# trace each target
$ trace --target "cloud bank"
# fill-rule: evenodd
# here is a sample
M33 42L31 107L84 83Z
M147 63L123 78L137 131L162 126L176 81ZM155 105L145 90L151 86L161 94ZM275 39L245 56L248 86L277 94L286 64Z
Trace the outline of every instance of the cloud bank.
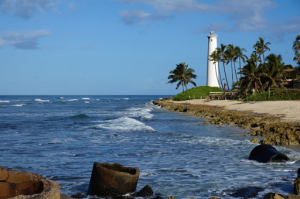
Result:
M127 25L135 25L133 24L141 25L147 20L163 20L174 16L174 14L183 13L202 13L217 14L228 19L228 23L221 23L217 21L212 22L205 26L201 27L191 32L195 34L206 32L213 30L221 32L222 31L228 32L239 31L254 31L263 30L280 37L286 33L283 32L291 32L293 33L300 32L300 18L285 19L285 23L281 25L277 23L269 21L264 17L265 12L276 8L280 6L279 4L270 0L242 0L244 1L236 0L218 0L211 4L207 4L199 3L202 1L192 0L114 0L131 5L136 4L145 4L150 6L155 10L155 14L146 13L142 10L124 11L120 12L121 20Z
M52 0L0 0L0 11L4 13L8 13L22 18L24 19L28 19L32 17L37 13L43 13L48 10L56 10L55 5Z
M48 30L36 30L38 31L27 32L23 32L13 31L5 32L4 34L0 35L0 47L4 46L8 46L12 45L13 46L17 49L29 50L32 49L39 49L38 42L38 40L39 38L47 36L51 34Z

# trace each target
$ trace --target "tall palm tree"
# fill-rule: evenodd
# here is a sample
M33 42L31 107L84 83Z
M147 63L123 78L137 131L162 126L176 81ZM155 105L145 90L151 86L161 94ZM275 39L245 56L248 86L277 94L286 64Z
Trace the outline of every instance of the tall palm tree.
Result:
M257 92L262 88L262 84L260 79L262 74L260 68L256 66L255 62L251 59L248 59L246 64L242 69L240 73L244 76L241 77L240 84L241 91L245 93L247 95L248 92L253 89Z
M224 63L227 62L227 58L225 53L226 49L226 45L221 44L221 47L219 48L217 48L217 52L220 54L222 63L223 63L223 67L226 80L228 90L229 90L229 86L227 77Z
M255 53L255 50L254 53L253 52L250 56L250 60L254 61L255 62L257 67L258 67L258 61L262 62L261 61L261 60L259 56Z
M185 86L189 83L192 83L195 87L196 85L196 83L191 79L196 79L197 75L194 74L194 69L190 68L187 67L189 66L184 63L186 62L183 62L179 64L176 64L177 67L174 70L170 71L171 76L170 74L168 77L168 79L172 79L166 83L173 83L179 81L176 88L177 90L181 84L182 85L183 93L184 91L184 85L187 91L187 86Z
M293 61L296 61L296 62L300 61L300 53L297 51L295 52L295 57L293 58ZM300 44L300 43L299 43ZM299 46L300 46L300 45Z
M262 69L263 76L267 79L266 80L263 86L263 89L274 87L278 87L283 88L284 86L282 85L283 81L283 77L285 65L283 61L282 63L282 57L283 56L279 55L278 56L272 53L266 57L267 64L264 65Z
M234 47L233 44L229 44L226 49L225 54L227 58L228 62L227 60L227 65L230 61L231 62L231 66L232 78L232 83L234 83L234 79L233 74L234 73L232 65L234 57L235 57Z
M300 50L300 35L297 35L295 41L293 43L293 51L297 52L298 51Z
M219 63L221 59L221 57L217 50L215 50L209 57L211 58L208 60L213 61L214 64L215 62L215 69L216 77L218 81L218 84L222 87L223 84L220 71L219 67L218 68L218 73L216 67L216 62L218 63L218 67L219 65ZM219 73L219 78L218 76Z
M266 45L271 45L271 43L270 42L266 42L266 44L263 38L259 37L259 41L256 41L256 44L252 47L258 50L258 53L260 57L262 53L263 57L263 61L265 60L264 55L264 54L268 49L270 52L270 48ZM265 62L264 63L265 65Z
M247 56L243 54L243 51L247 52L246 51L246 49L245 48L241 48L238 46L235 47L236 55L234 62L235 61L237 60L235 59L239 59L239 71L241 71L241 60L242 60L244 64L245 62L248 58ZM241 79L241 75L240 73L240 77Z

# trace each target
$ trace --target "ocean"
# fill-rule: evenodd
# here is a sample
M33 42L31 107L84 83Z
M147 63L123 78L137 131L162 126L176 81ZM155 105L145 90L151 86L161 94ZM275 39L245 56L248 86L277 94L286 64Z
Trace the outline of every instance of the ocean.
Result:
M165 111L158 106L153 105L152 101L168 96L70 96L42 96L0 96L0 166L10 169L36 173L60 184L62 193L69 195L87 192L92 169L94 162L105 163L118 163L128 167L138 167L141 171L137 187L137 192L148 184L156 195L166 198L172 195L177 199L186 198L207 198L211 197L232 198L231 194L240 188L251 187L260 187L265 189L254 198L260 198L268 192L275 192L286 195L293 192L293 184L299 165L300 153L283 147L276 147L278 151L287 155L291 160L284 163L260 163L248 160L251 150L258 144L250 143L246 130L226 125L201 125L206 119L199 118L181 113Z

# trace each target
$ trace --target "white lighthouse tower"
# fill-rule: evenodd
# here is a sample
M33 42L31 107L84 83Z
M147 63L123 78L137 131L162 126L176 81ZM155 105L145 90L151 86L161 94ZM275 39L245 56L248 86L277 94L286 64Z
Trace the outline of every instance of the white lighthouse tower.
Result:
M208 48L207 73L207 84L205 85L212 87L220 87L219 83L218 82L218 62L210 61L211 58L209 57L212 53L212 52L216 50L217 46L217 39L218 35L213 31L212 30L208 36Z

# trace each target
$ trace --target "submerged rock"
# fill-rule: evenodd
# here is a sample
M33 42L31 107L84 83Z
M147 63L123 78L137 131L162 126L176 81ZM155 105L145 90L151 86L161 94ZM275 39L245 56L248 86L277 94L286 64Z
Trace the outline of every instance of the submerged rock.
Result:
M151 187L148 185L147 185L137 193L137 196L146 197L152 196L153 195L153 191Z
M230 195L230 196L235 197L250 198L257 196L257 193L264 190L264 189L257 187L245 187L247 188L242 188L237 190L235 193L231 194Z
M265 144L261 144L261 145L255 147L251 152L249 156L249 160L256 160L256 161L265 163L270 162L281 162L289 160L289 159L286 155L281 153L276 150L273 146Z
M112 164L104 163L101 164L96 162L95 161L92 172L89 186L87 194L90 195L95 195L105 197L112 197L114 198L120 195L123 195L127 193L135 192L139 177L140 171L138 168L125 167L117 163Z
M60 199L73 199L73 198L69 196L64 194L60 194Z

